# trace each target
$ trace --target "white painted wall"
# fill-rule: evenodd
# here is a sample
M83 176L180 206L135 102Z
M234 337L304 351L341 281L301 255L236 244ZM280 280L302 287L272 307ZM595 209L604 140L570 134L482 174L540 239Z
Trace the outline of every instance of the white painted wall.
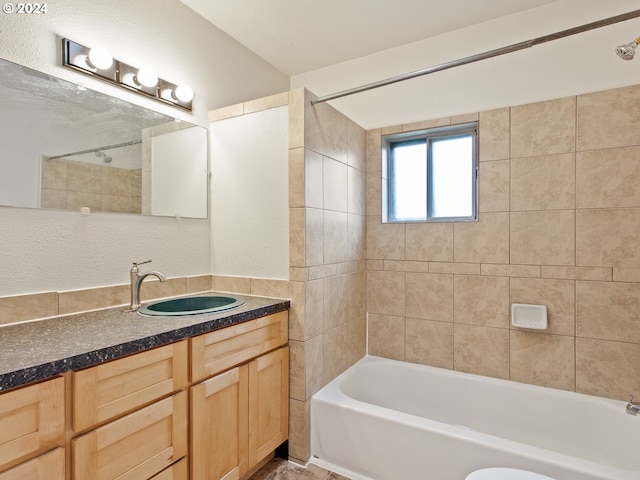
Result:
M219 275L243 276L258 278L288 279L289 273L288 125L288 107L285 106L214 122L210 126L212 173L212 206L211 210L212 242L212 273Z
M0 57L75 82L81 81L90 87L204 126L208 126L208 110L288 90L288 78L176 0L111 0L107 2L92 0L48 0L48 13L41 15L0 14ZM171 276L210 274L210 229L208 220L159 218L121 214L96 213L86 217L76 213L0 207L0 296L52 290L68 290L128 282L128 271L132 262L153 258L153 268ZM195 92L193 116L175 109L61 67L60 40L64 36L89 46L102 45L110 49L114 57L133 65L154 67L161 78L190 84Z
M631 20L487 60L414 79L333 101L332 105L367 129L528 103L640 83L640 57L628 63L618 58L614 52L616 46L629 42L640 35L640 18ZM640 8L640 0L559 0L548 5L371 55L292 77L291 89L304 87L321 96L426 68L570 28Z

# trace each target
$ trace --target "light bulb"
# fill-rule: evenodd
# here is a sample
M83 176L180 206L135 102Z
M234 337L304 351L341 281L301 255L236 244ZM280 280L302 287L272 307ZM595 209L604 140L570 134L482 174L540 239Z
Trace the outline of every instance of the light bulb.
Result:
M113 59L110 53L105 49L101 47L95 47L90 50L88 57L90 64L94 67L101 70L105 70L111 67L113 63Z
M156 86L158 82L158 77L156 73L152 70L147 68L142 68L138 70L135 76L135 81L142 86L148 87L150 88Z
M175 88L174 95L179 101L184 102L188 102L192 100L194 95L192 88L184 84L180 84Z

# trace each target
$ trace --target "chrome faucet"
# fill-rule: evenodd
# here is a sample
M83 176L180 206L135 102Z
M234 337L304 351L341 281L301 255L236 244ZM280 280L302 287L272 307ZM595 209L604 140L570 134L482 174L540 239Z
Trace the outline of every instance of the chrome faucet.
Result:
M633 402L633 397L631 394L629 397L629 402L626 406L626 412L630 415L636 416L640 411L640 402Z
M151 259L141 262L133 262L133 266L130 271L131 289L131 298L130 311L136 311L140 306L140 290L143 280L148 276L152 275L157 277L162 282L166 281L166 277L161 273L157 271L151 271L143 273L139 272L138 266L144 264L150 263L152 260Z

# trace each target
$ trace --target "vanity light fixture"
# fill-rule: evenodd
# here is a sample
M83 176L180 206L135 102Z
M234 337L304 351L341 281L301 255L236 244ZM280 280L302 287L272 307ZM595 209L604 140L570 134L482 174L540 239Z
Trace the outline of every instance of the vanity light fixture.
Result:
M133 91L139 92L157 100L191 111L194 93L190 86L182 84L174 84L159 78L153 70L144 67L137 68L113 58L106 49L99 47L89 48L65 38L62 42L63 50L63 65L83 73Z

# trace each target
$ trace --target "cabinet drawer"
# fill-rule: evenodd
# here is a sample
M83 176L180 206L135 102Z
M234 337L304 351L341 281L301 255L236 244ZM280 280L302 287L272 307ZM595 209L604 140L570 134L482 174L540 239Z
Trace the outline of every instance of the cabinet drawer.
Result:
M287 343L288 339L288 311L278 313L217 330L191 339L191 381L198 381L240 364Z
M73 373L73 429L77 432L85 430L168 395L187 386L188 365L187 352L187 340L160 347Z
M183 459L158 474L150 480L188 480L188 464L186 459Z
M51 451L19 465L4 472L0 473L0 480L65 480L65 457L63 448L57 448Z
M187 451L187 392L179 392L173 396L155 403L72 440L72 460L73 478L79 479L108 480L112 479L127 480L150 478L186 455Z
M64 378L57 378L48 381L9 392L0 395L0 468L22 458L44 451L52 447L64 445L64 424L65 420L64 399Z

